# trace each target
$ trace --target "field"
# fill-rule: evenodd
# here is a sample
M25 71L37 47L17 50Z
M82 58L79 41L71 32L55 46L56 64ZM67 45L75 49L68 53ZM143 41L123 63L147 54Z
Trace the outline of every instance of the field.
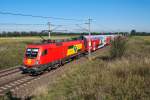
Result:
M65 72L61 77L59 77L52 83L47 87L41 86L38 91L35 92L35 100L69 100L67 99L76 100L149 100L150 98L150 44L150 37L142 37L138 36L136 37L131 37L127 40L125 52L121 58L108 59L110 55L106 54L104 54L99 57L98 57L92 61L82 64L74 65L72 66L70 71Z
M35 42L39 42L41 39L40 37L12 37L10 38L0 38L0 69L5 69L5 68L17 66L22 64L24 52L25 52L25 48L27 44ZM74 37L72 36L52 36L51 39L64 39ZM47 38L49 37L45 37L43 38Z
M150 36L135 36L133 37L129 37L126 41L126 48L123 56L114 58L110 57L110 51L111 49L91 61L85 62L82 64L75 64L70 67L69 71L65 71L61 76L54 79L48 87L41 85L41 87L38 87L33 98L35 100L66 100L70 99L77 100L149 100L150 98L150 42ZM0 38L0 69L5 69L3 68L11 67L22 64L23 54L24 54L25 46L29 43L35 42L41 39L37 37L22 37L20 38ZM52 37L53 39L58 38L71 38L69 37Z

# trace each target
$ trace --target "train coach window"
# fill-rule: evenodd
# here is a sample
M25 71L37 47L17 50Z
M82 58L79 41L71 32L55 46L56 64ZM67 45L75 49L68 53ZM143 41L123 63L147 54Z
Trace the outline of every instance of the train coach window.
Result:
M42 56L47 55L48 51L46 48L42 53Z

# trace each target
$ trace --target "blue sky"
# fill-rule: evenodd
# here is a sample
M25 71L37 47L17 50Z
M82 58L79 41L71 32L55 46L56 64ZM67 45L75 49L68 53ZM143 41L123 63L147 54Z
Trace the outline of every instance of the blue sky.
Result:
M130 31L131 29L135 29L138 31L143 31L150 32L150 0L0 0L0 11L7 12L19 13L36 15L47 16L65 18L83 19L86 20L90 17L94 20L92 23L92 31L101 31L99 32L108 31ZM64 30L62 29L76 31L80 28L75 25L76 24L81 24L80 26L84 27L88 27L85 25L86 21L68 21L64 20L46 19L27 17L16 16L8 15L1 15L0 13L0 23L21 23L26 24L24 23L38 24L42 23L46 24L49 20L52 24L56 24L67 25L61 27L60 30ZM0 25L0 31L5 30L42 30L47 29L47 26L16 26Z

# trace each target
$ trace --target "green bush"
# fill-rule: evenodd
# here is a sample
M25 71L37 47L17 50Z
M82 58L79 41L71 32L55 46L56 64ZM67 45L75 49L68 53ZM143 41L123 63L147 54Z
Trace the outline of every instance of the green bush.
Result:
M112 58L119 57L120 57L125 53L126 47L126 39L123 37L119 36L115 38L111 43L110 54Z

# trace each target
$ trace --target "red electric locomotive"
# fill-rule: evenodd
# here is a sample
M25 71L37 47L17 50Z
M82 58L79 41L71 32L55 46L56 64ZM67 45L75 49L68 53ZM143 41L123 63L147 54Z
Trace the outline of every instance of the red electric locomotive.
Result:
M75 40L60 42L53 42L37 44L31 44L27 46L23 62L24 63L24 67L21 68L22 71L34 74L38 74L48 69L64 63L67 60L76 56L80 54L86 51L85 50L84 40L80 39L79 40Z

